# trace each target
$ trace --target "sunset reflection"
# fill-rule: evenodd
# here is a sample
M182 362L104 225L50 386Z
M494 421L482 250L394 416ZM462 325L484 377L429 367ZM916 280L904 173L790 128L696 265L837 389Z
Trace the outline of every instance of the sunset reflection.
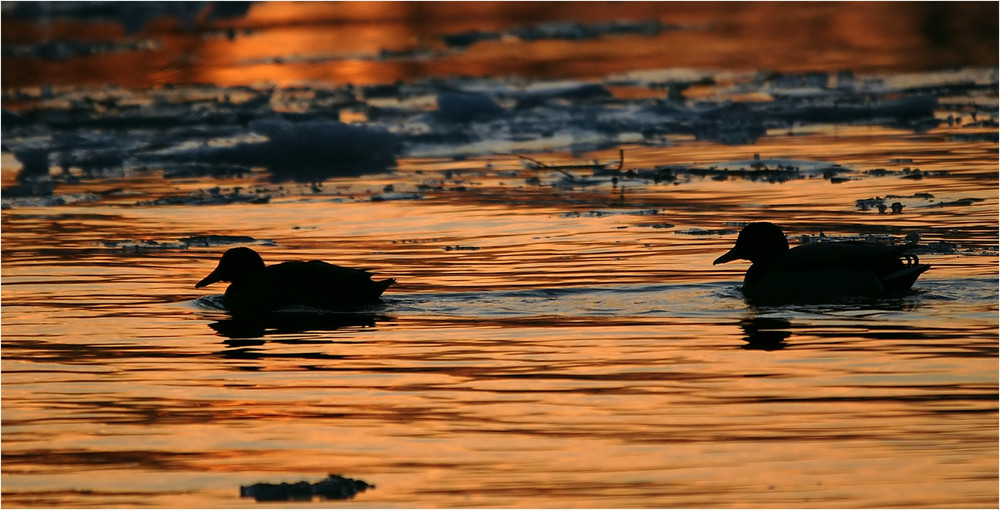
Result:
M995 6L986 3L944 4L882 3L741 3L639 2L614 4L612 20L657 20L665 27L657 36L611 36L597 41L525 40L500 33L522 26L571 18L580 23L608 22L610 14L606 3L410 2L263 2L251 4L244 17L211 20L203 13L195 29L187 29L175 20L156 18L126 40L155 42L152 49L135 52L115 52L64 61L32 58L14 60L5 53L3 87L74 83L84 76L86 83L144 87L175 83L213 83L226 86L266 82L283 85L313 81L359 85L407 80L426 75L458 76L522 76L540 78L580 78L646 68L769 69L791 72L820 69L909 70L933 65L958 66L997 59L996 47L978 44L982 37L995 37ZM4 17L4 44L70 37L84 41L106 41L124 36L120 27L110 22L77 24L55 18L43 27ZM442 36L472 31L496 31L499 40L479 42L465 49L446 47Z
M10 508L315 506L452 508L719 507L991 507L997 502L998 168L997 164L997 3L583 2L183 2L3 3L2 240L3 504ZM750 222L778 224L790 244L847 242L900 247L930 267L908 291L762 304L744 291L748 260L713 266ZM246 276L197 287L229 248L250 247L268 264L318 260L397 280L375 301L349 293L346 307L301 299L319 286L314 272L297 281L252 262ZM373 485L362 493L257 499L240 491L255 484L312 486L333 473ZM860 266L828 256L795 275L818 288ZM265 306L240 314L235 296L263 280Z

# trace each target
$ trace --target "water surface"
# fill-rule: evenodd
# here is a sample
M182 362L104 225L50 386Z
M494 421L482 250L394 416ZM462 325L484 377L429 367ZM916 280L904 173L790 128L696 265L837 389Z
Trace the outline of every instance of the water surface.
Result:
M426 84L405 86L391 120L368 118L367 109L341 110L401 137L395 165L317 179L284 179L266 163L197 172L151 148L156 141L174 154L217 155L191 140L253 140L243 121L187 126L171 104L189 104L193 90L218 97L239 92L223 79L204 89L109 89L149 104L161 124L131 125L92 105L86 117L61 124L32 108L62 101L61 116L97 93L54 89L54 99L5 81L5 101L31 121L5 132L2 172L3 504L12 507L254 507L259 503L238 497L241 484L318 481L333 472L376 485L348 501L267 503L263 506L456 507L989 507L997 505L998 178L995 68L875 73L883 54L858 60L855 92L934 96L929 116L838 119L787 121L775 110L756 105L764 132L742 140L681 130L669 122L707 122L698 94L715 106L769 96L779 104L793 87L755 79L748 69L699 71L714 81L687 88L680 117L644 100L667 94L650 83L662 77L683 82L667 63L624 80L616 66L598 68L569 89L596 82L613 92L611 100L562 96L519 110L505 101L524 100L506 75L474 83L509 110L498 119L452 124L424 115ZM919 238L919 260L932 266L905 296L810 305L754 306L738 290L746 264L711 265L750 220L781 224L794 246L804 236L902 243ZM398 279L379 304L352 313L296 314L263 323L236 321L217 306L223 285L194 290L228 246L251 245L269 262L318 258ZM29 177L13 151L37 145L52 149L51 170ZM82 163L85 154L111 147L123 152L122 164L108 169ZM312 33L314 24L259 27L248 38ZM589 112L608 130L604 141L569 122ZM841 57L826 53L815 67L835 76ZM496 33L546 17L476 26ZM580 42L545 41L570 58ZM555 87L544 73L524 79L528 85ZM325 111L322 95L312 95L307 112ZM808 92L828 99L837 81ZM436 34L469 29L445 24ZM776 173L775 161L798 170ZM732 124L725 115L706 126Z

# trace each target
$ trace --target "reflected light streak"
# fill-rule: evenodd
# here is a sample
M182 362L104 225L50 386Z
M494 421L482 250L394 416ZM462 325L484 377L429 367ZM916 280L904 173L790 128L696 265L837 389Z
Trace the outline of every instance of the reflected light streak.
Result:
M496 2L309 2L305 3L265 2L253 4L246 18L202 24L202 31L181 29L175 20L155 21L136 37L163 43L155 49L106 53L60 61L3 56L4 88L48 84L114 84L138 88L174 83L211 83L228 87L269 82L282 86L317 80L335 85L385 83L415 79L431 73L441 76L522 76L538 78L594 78L640 69L669 68L802 71L851 69L855 72L937 68L943 66L992 65L997 61L997 46L981 43L996 35L996 6L988 3L925 4L903 3L806 4L757 2L732 5L728 3L641 2L610 4L595 2L522 3ZM654 20L681 26L651 37L607 36L594 40L486 41L446 52L441 36L472 30L501 31L558 20L575 20L581 23L605 22L609 19ZM108 23L70 23L56 18L44 27L4 17L3 24L4 44L59 39L82 40L117 40L123 38L121 27ZM430 58L379 57L381 51L432 51ZM239 34L231 40L203 30L230 26ZM371 58L368 68L344 66L344 59ZM259 59L274 59L283 63L275 67L248 64Z

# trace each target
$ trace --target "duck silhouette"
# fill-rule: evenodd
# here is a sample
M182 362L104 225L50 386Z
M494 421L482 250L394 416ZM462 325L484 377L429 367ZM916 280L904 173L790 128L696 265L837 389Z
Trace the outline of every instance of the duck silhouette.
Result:
M372 274L367 271L339 266L316 260L308 261L292 261L266 266L259 254L250 248L238 247L227 250L214 270L194 286L200 288L215 282L231 282L224 295L225 306L230 312L241 314L275 311L289 306L298 305L327 309L350 308L376 301L389 286L395 283L395 279L372 281Z
M806 244L790 249L784 234L780 228L769 222L748 224L740 233L734 247L714 261L712 265L743 259L751 261L743 282L742 291L748 298L759 301L812 302L854 296L883 296L909 290L920 274L931 267L920 263L916 255L905 253L913 249L914 245L888 246L859 242L838 242Z

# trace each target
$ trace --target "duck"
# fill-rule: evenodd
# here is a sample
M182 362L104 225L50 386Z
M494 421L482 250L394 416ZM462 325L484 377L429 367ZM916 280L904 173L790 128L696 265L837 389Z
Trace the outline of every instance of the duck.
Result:
M887 246L861 242L831 242L804 244L790 249L782 229L771 222L757 222L746 225L739 234L734 247L714 261L713 266L740 259L751 261L751 265L746 272L741 290L749 300L788 302L812 302L859 296L875 297L899 294L909 290L921 274L929 269L931 265L919 263L918 256L909 253L915 245Z
M226 309L236 314L269 312L296 305L332 310L354 307L377 301L386 289L397 281L391 278L374 282L372 273L365 270L344 267L317 260L284 262L267 266L258 252L246 247L235 247L226 251L213 271L196 284L194 288L201 288L216 282L231 282L224 295Z

